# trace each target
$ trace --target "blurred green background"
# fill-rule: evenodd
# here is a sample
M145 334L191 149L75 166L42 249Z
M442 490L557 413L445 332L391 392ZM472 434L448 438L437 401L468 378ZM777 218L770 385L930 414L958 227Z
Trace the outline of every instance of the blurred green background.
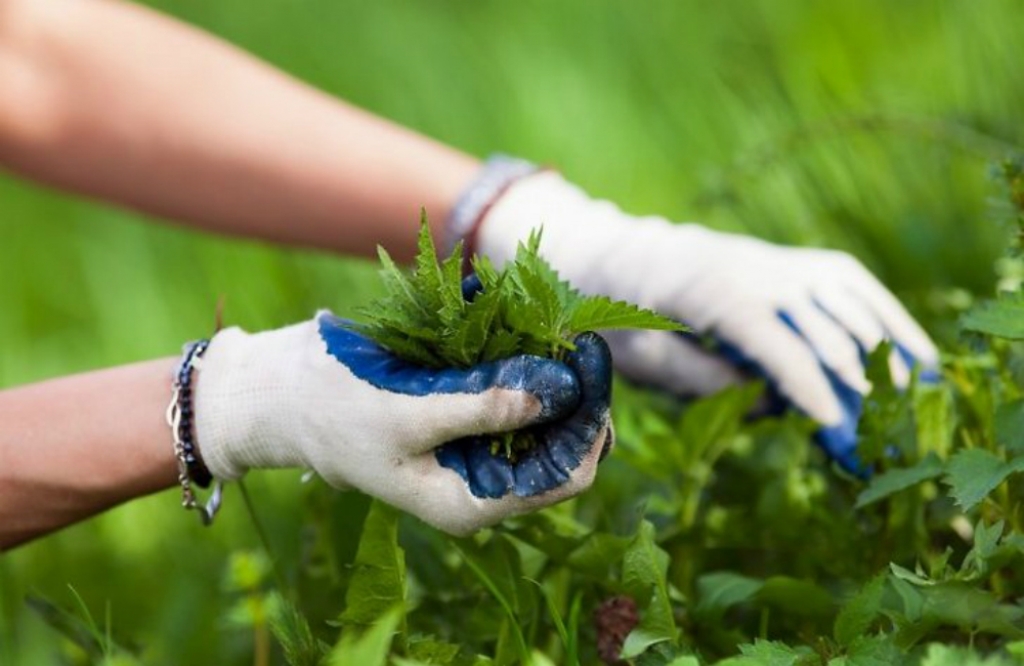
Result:
M1005 230L989 220L987 173L992 160L1024 140L1017 113L1024 105L1024 71L1019 57L1024 31L1020 2L755 1L720 3L668 0L627 3L602 0L503 3L474 1L171 0L158 7L233 42L320 88L480 156L498 150L559 166L572 180L636 213L655 213L786 242L844 248L859 256L902 296L941 340L950 302L990 290ZM226 296L226 321L252 329L284 325L327 305L343 313L376 293L374 268L365 262L212 238L146 221L137 215L43 190L8 176L0 176L0 387L177 352L181 343L210 331L216 299ZM29 592L71 606L70 583L99 617L109 603L115 631L142 645L152 663L250 664L251 636L224 619L235 598L222 592L229 553L258 544L237 491L229 491L223 519L209 531L181 511L171 490L0 556L0 665L60 663L61 641L24 603ZM251 474L248 483L279 557L292 562L302 549L303 494L296 473Z

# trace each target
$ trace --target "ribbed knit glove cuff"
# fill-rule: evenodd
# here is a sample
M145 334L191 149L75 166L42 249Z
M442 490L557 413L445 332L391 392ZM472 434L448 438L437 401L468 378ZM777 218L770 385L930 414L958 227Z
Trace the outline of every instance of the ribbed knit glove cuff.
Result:
M251 467L303 467L307 465L301 450L292 443L300 440L303 426L295 408L300 375L310 346L318 342L314 322L307 322L282 329L251 335L237 328L224 329L214 337L200 367L196 390L196 436L201 455L213 475L224 480L238 479Z

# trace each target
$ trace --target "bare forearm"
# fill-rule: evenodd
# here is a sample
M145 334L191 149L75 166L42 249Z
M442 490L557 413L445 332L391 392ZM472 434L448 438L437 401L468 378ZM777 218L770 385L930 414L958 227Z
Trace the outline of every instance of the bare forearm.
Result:
M279 242L367 254L380 242L402 258L413 255L418 208L425 207L435 223L441 222L478 164L473 158L320 93L219 40L146 9L111 0L0 0L0 85L13 94L0 94L0 161L17 172L58 186L222 233L255 236Z
M127 500L169 487L176 482L177 468L169 429L164 421L164 412L170 396L170 381L175 359L163 359L69 377L0 392L0 549L5 549L89 516Z

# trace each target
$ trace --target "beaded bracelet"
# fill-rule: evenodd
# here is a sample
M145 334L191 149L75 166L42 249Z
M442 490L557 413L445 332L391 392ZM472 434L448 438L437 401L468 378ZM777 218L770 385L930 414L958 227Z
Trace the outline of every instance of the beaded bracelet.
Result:
M476 237L479 226L495 201L516 182L525 177L543 170L542 168L525 160L500 154L495 154L488 158L474 180L464 190L454 205L446 222L442 248L446 255L452 252L459 241L463 241L463 266L465 274L469 272L469 261L476 249Z
M173 436L174 450L179 472L178 478L182 491L182 506L187 510L197 510L204 525L210 525L220 507L222 495L222 484L218 480L214 485L213 493L205 506L198 502L192 484L205 488L210 486L213 477L200 458L194 440L193 373L209 345L209 340L204 339L185 344L181 361L174 375L171 401L168 407L166 417Z

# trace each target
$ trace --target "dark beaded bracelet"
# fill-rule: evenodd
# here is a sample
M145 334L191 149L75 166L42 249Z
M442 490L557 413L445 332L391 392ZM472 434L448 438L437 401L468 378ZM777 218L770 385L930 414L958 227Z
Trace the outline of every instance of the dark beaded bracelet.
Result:
M221 503L222 484L218 481L208 502L204 506L198 503L192 484L205 488L209 487L214 478L200 457L194 437L193 376L201 358L210 344L209 340L199 340L185 345L181 361L174 375L172 398L167 411L167 422L171 429L174 441L174 449L179 471L178 479L182 490L182 506L187 509L196 509L205 525L210 525Z
M194 413L192 399L192 382L194 363L205 352L209 345L209 340L200 340L187 344L176 378L176 385L178 389L178 409L180 416L177 431L188 475L193 483L204 489L209 487L212 481L212 475L199 456L196 448L194 436Z

